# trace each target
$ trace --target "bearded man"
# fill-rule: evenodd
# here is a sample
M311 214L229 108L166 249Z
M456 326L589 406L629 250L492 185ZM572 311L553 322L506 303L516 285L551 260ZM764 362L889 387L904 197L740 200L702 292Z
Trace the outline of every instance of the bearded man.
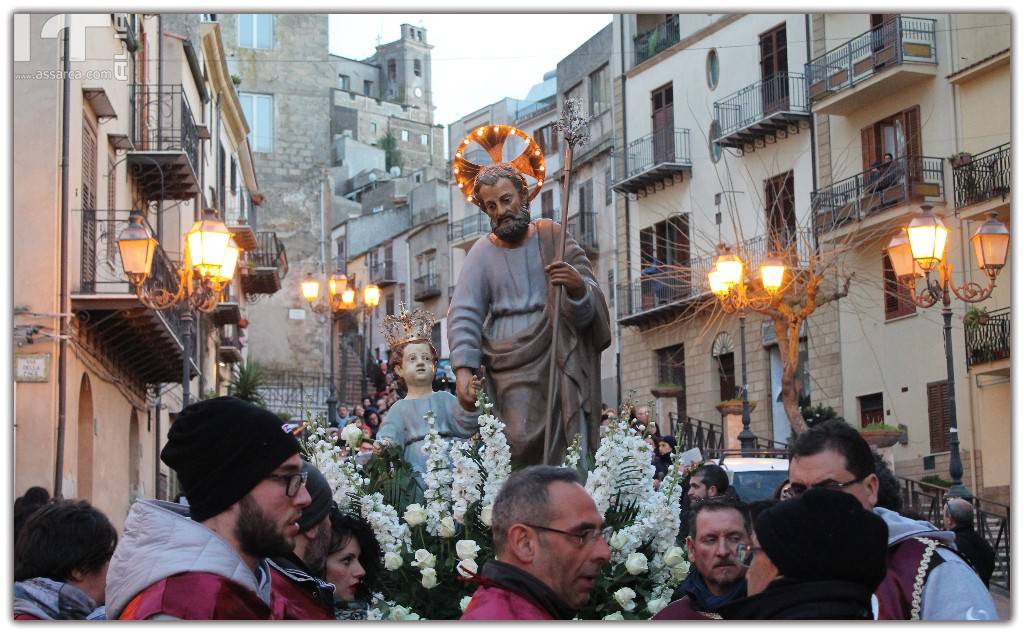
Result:
M466 255L448 313L448 337L451 363L456 372L456 395L464 410L475 409L476 391L472 382L476 371L483 365L487 391L493 397L499 418L505 423L514 466L560 461L568 444L584 426L589 447L597 447L601 410L600 387L600 353L611 344L608 306L587 256L572 237L567 235L564 259L556 260L561 226L549 219L530 220L528 186L522 174L509 163L500 163L483 168L476 177L472 199L490 218L492 233L476 242ZM553 350L551 322L555 313L555 289L564 286L557 350ZM552 353L556 356L558 368L552 412L546 411L548 401L548 378ZM552 420L550 456L544 456L545 423Z

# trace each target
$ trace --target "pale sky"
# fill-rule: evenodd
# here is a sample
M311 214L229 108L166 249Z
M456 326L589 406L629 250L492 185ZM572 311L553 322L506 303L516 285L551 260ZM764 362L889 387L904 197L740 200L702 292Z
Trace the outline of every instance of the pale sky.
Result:
M532 85L542 82L544 72L555 69L558 62L611 22L611 14L331 14L330 23L330 53L354 59L363 59L373 54L377 43L385 43L400 39L400 24L407 23L424 27L431 45L432 79L436 123L447 125L480 108L506 97L524 98Z

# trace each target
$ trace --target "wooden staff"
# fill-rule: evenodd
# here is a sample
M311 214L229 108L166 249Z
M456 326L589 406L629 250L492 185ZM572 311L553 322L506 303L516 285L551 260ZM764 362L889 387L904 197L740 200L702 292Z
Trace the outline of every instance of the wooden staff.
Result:
M562 132L565 149L564 154L559 239L558 237L555 262L564 261L569 206L570 185L574 148L578 145L585 145L588 140L588 120L582 113L582 100L574 97L566 100L557 127ZM558 379L558 345L560 330L561 303L563 288L560 284L554 288L554 309L551 347L552 353L549 372L544 440L544 464L554 464L555 456L551 455L552 444L552 428L559 415L554 412L556 386Z

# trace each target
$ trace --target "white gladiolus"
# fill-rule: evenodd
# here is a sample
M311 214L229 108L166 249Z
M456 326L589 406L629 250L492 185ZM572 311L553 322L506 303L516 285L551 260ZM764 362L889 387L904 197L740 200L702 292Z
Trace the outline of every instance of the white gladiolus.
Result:
M457 565L457 570L461 576L470 577L478 572L478 566L474 559L462 559Z
M427 503L426 511L427 517L426 521L428 534L438 535L441 529L441 522L443 518L451 515L450 503L452 498L452 486L453 476L450 468L447 444L437 431L433 412L428 412L424 417L428 424L429 430L424 439L423 450L426 456L425 470L423 476L425 486L424 497Z
M439 536L443 538L451 538L455 536L457 531L456 530L455 523L453 517L447 516L441 520L439 528Z
M648 561L646 557L643 553L632 553L627 559L625 563L625 567L628 573L635 576L648 571Z
M483 507L480 514L480 518L482 523L487 526L491 526L493 506L489 504Z
M461 559L475 559L480 549L480 548L474 540L460 540L456 542L456 550L457 556Z
M398 553L388 552L384 556L384 565L386 570L392 571L397 570L402 567L403 563L404 563L402 558Z
M452 490L452 512L454 519L460 523L465 523L465 514L469 507L481 499L483 480L480 467L472 457L470 444L465 441L454 443L450 451L450 455L453 473Z
M426 568L421 571L421 585L428 590L436 587L438 583L436 570L432 568Z
M662 560L664 564L670 567L676 566L684 561L684 551L679 546L674 546L665 552Z
M410 544L409 527L400 523L396 509L384 502L383 495L378 492L360 497L360 514L370 525L384 552L401 552L403 547Z
M405 512L402 516L410 528L414 527L423 523L427 517L426 510L419 504L414 503L407 506Z
M481 459L483 469L486 474L483 493L482 502L485 507L491 504L500 489L511 473L511 452L503 431L506 425L490 413L490 408L485 404L484 409L485 413L479 417L479 431L483 445ZM490 524L488 519L485 523Z
M434 568L436 564L436 556L425 549L418 549L414 554L415 561L412 565L421 569Z
M613 597L623 610L629 612L633 610L636 606L634 601L636 594L631 588L623 587L613 593Z
M624 617L620 611L618 611L611 614L604 616L601 620L624 620Z
M361 428L354 423L347 424L341 432L341 437L350 448L358 448L363 436L363 432Z
M655 598L647 602L646 608L649 613L653 615L658 613L668 605L669 600L664 598Z
M460 601L460 610L464 613L472 598L471 596L465 596Z

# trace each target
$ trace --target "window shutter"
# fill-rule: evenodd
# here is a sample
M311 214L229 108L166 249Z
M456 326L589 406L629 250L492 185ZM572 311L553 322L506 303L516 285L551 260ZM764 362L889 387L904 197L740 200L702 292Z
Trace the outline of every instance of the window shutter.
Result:
M946 381L928 384L927 389L930 443L931 453L950 451L949 441L950 415L948 404L948 387Z
M654 257L654 227L649 227L640 230L640 252L641 268L646 268L652 264Z
M873 125L862 129L861 133L863 166L863 171L868 171L875 162L880 158L876 141L875 126Z

